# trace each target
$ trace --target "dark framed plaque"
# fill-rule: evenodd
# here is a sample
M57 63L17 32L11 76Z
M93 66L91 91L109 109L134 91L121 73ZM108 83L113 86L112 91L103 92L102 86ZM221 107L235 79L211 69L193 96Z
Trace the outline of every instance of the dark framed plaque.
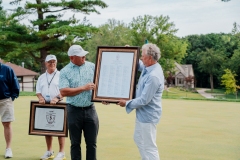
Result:
M29 135L43 135L58 136L62 136L67 137L68 135L67 122L67 112L66 103L64 102L60 102L56 104L39 104L38 101L31 101L30 104L30 110L29 129Z
M136 80L137 70L139 58L140 48L138 47L124 47L102 46L98 46L97 52L97 56L95 66L94 82L96 86L95 90L93 90L92 101L97 102L101 102L103 101L111 103L117 103L120 99L129 100L134 98L135 90L136 84L135 86Z

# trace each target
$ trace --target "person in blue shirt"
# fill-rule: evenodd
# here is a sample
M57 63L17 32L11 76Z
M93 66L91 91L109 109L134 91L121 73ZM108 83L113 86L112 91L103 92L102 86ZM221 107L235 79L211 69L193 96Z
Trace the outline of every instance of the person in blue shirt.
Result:
M18 97L19 95L19 85L18 80L13 70L8 66L1 63L0 64L0 115L1 119L4 129L4 135L6 143L5 159L6 158L12 158L13 156L11 148L12 136L12 131L11 122L15 120L14 113L14 107L13 103L14 99Z
M136 110L136 118L134 136L134 140L139 150L142 160L159 160L160 158L156 141L157 129L157 125L159 122L161 117L162 109L161 99L164 88L164 76L163 71L158 61L160 58L160 49L154 44L149 43L142 46L142 56L139 62L139 70L142 71L136 88L136 98L128 101L121 100L117 103L122 107L126 107L126 112L129 113L134 110Z
M66 101L67 105L67 119L69 132L70 136L71 146L71 160L82 160L81 151L81 138L83 133L85 139L86 147L86 160L96 160L97 138L99 127L99 122L97 113L93 102L91 102L92 90L95 89L95 85L93 82L95 66L92 62L85 61L85 57L88 52L84 50L81 46L77 45L72 45L68 51L68 55L70 59L70 63L65 66L60 72L59 85L60 92L63 97L67 97Z

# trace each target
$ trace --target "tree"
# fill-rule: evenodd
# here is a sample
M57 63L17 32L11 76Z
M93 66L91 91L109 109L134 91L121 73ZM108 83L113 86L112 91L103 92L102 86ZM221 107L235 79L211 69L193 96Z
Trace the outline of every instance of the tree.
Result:
M193 83L195 78L193 77L195 76L190 76L192 75L189 76L185 78L186 84L186 88L189 89Z
M80 12L84 14L96 13L99 14L95 7L107 8L107 6L104 2L100 0L88 1L75 0L58 2L52 1L36 0L35 3L32 1L26 1L24 8L20 7L15 9L12 15L12 19L21 18L27 18L28 15L37 15L36 19L30 20L31 26L28 26L28 35L35 39L32 41L28 41L24 39L20 42L18 41L21 36L18 37L16 41L12 40L13 46L8 54L8 58L12 58L18 55L24 57L31 57L37 62L41 62L41 73L45 72L45 66L44 62L46 55L50 54L54 54L58 57L60 64L68 61L67 55L63 53L74 43L82 44L86 40L90 38L92 33L97 31L97 28L92 26L85 18L81 21L76 18L73 13L72 17L65 20L63 19L64 11ZM22 0L16 0L9 2L12 4L19 4ZM10 34L3 34L8 38Z
M38 65L34 65L37 63L33 63L32 57L27 56L25 57L21 57L23 56L19 54L15 54L13 52L17 53L18 48L24 43L33 42L36 40L35 37L28 34L28 29L25 25L21 25L17 20L13 19L12 19L10 14L7 14L7 12L3 10L0 10L0 51L1 59L2 57L5 61L9 61L19 65L23 62L23 58L24 59L25 67L31 68L34 69L40 68L40 66Z
M187 43L187 42L175 36L177 29L175 29L175 26L173 22L169 22L170 18L167 16L156 16L144 15L143 17L141 16L136 17L138 18L133 18L129 25L132 30L131 35L132 44L136 46L142 46L144 43L146 39L150 42L155 44L160 48L161 52L161 58L159 62L163 68L165 77L167 77L169 73L169 72L173 73L175 69L175 62L180 62L185 55L186 55Z
M118 21L114 19L109 19L108 22L98 27L99 31L95 33L93 33L91 39L90 39L87 41L86 42L85 49L91 53L92 54L87 55L88 60L94 62L95 63L97 46L124 46L127 44L131 46L132 44L130 37L130 30L128 26L124 23L120 21Z
M233 56L229 59L228 64L230 65L228 65L230 69L236 73L237 75L240 74L240 65L239 61L240 57L240 47L239 49L235 50ZM237 77L239 77L238 75Z
M183 59L181 63L186 64L192 64L194 70L195 78L197 81L197 87L210 87L209 78L209 74L200 70L199 69L199 59L200 53L204 52L208 49L212 49L214 50L223 52L227 59L231 58L232 57L234 52L238 47L238 41L239 41L234 35L230 34L222 34L224 33L219 34L211 33L212 34L200 35L191 35L184 38L184 39L188 41L187 54L187 56ZM214 78L215 84L214 82L214 87L221 87L221 76L224 71L223 70L219 70L219 74L212 78ZM226 63L222 64L222 68L231 68L229 65L229 60L227 60Z
M240 25L239 25L235 22L234 21L232 32L232 34L237 35L237 33L239 37L240 31Z
M239 87L236 83L237 82L235 78L235 76L237 76L234 72L230 72L232 71L228 69L223 70L225 71L225 74L221 76L222 81L221 81L223 86L225 86L226 90L225 94L226 92L226 94L233 93L236 95L236 100L237 98L238 89L240 89L240 85Z
M168 87L170 86L168 85L173 85L173 81L175 81L175 76L173 75L176 75L170 72L166 78L167 86Z
M237 74L236 78L239 79L240 77L240 65L239 61L240 57L240 25L239 25L235 22L233 25L232 33L234 38L235 38L236 44L237 42L237 47L233 52L233 54L228 62L229 62L228 64L228 68L230 68L230 70L235 72ZM238 85L240 85L240 83L238 80Z
M211 49L207 49L205 52L201 52L198 56L199 60L199 69L204 72L209 74L210 78L211 92L213 92L214 85L213 84L213 76L218 74L219 71L226 58L224 52L216 50Z

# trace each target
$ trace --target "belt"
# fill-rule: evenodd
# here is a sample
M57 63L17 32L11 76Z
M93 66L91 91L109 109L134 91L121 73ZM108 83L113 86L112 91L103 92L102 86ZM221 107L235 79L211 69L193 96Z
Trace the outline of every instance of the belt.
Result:
M69 106L78 108L82 110L87 110L92 108L93 106L93 104L89 106L84 107L76 106L69 104L68 103Z

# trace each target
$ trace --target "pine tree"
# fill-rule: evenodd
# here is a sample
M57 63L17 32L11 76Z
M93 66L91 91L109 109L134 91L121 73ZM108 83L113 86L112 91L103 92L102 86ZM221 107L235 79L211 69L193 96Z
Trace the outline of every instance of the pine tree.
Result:
M8 46L5 52L7 55L7 59L11 60L19 56L28 58L32 58L35 63L41 63L41 73L45 72L45 66L44 62L45 58L48 54L52 54L56 55L61 68L65 63L69 62L66 52L69 47L73 44L80 44L87 39L91 38L91 34L97 30L97 28L92 26L85 18L81 21L73 14L70 19L65 20L63 17L65 13L70 13L66 11L76 12L80 12L84 14L96 13L100 14L95 7L107 8L107 5L103 1L97 0L72 0L70 1L62 0L59 2L48 0L36 0L35 2L31 1L25 2L24 7L17 7L14 11L9 18L13 20L16 19L26 20L30 15L37 15L35 19L29 20L31 25L27 26L23 25L19 25L24 33L14 31L18 34L14 36L14 37L9 33L3 32L5 31L0 32L12 46ZM10 4L15 5L19 5L21 2L21 0L15 0L10 2Z

